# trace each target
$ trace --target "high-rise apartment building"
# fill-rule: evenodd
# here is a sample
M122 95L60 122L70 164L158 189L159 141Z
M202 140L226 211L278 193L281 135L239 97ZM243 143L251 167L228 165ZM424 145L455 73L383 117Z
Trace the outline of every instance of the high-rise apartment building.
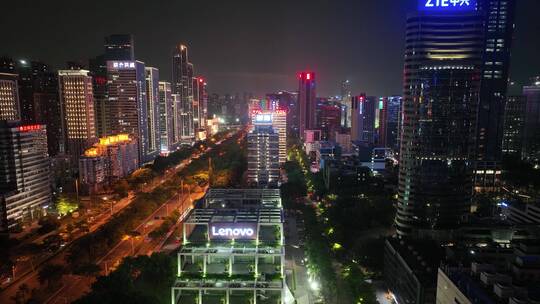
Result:
M51 193L49 165L49 157L47 151L46 125L28 125L17 122L0 121L0 231L4 232L15 227L19 221L26 219L33 219L40 215L45 207L51 203Z
M166 154L174 150L174 146L175 142L174 140L173 109L173 101L171 93L171 85L169 82L165 82L159 81L159 124L160 146L160 152Z
M431 233L455 227L469 211L472 188L471 163L474 144L477 106L479 97L484 37L482 16L475 9L473 1L440 6L421 5L419 11L407 17L404 73L403 116L403 131L401 135L401 143L397 214L396 218L397 234L402 235L415 235L424 232Z
M476 157L478 161L500 161L502 149L504 112L507 95L507 91L514 24L514 15L516 0L478 0L478 11L482 16L484 24L484 33L481 84L478 108L476 139Z
M104 59L107 61L112 61L116 60L121 61L135 61L134 46L134 40L133 35L129 34L113 34L105 37L105 50Z
M523 94L526 99L526 107L525 122L523 136L523 157L528 160L538 163L540 160L540 76L532 79L532 83L528 86L523 86Z
M502 144L503 154L519 156L520 157L522 156L523 142L523 137L526 109L526 97L519 95L515 96L508 96L505 108L504 121L503 142Z
M58 70L59 97L61 107L62 127L66 151L73 161L74 164L78 164L78 159L88 147L92 145L96 139L95 117L92 78L87 70Z
M316 120L316 90L315 73L311 72L303 72L299 74L299 84L298 107L298 123L299 135L301 139L304 139L304 134L305 130L310 130L315 129L317 125Z
M108 99L108 118L107 127L108 135L125 134L129 134L135 137L139 144L139 163L142 164L152 160L153 154L149 153L148 127L147 96L145 72L145 64L139 61L107 61L107 71L108 81L107 85Z
M17 82L18 75L9 73L0 73L0 120L21 120L20 109L18 91L18 80Z
M146 85L147 116L148 118L147 122L148 142L148 154L150 158L155 158L159 154L161 146L160 145L160 129L159 125L160 121L159 112L159 73L158 69L151 67L145 67Z

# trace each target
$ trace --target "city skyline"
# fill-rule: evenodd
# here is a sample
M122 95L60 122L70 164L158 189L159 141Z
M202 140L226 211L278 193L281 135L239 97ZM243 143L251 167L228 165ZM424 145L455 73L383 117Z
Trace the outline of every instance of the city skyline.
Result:
M276 90L295 90L295 73L304 70L312 70L319 75L319 90L321 97L340 94L340 82L350 78L353 94L365 93L378 96L401 94L404 32L406 13L416 8L415 0L400 1L399 5L389 0L363 2L346 0L338 3L326 2L312 3L304 9L303 1L288 3L277 1L263 4L240 1L231 4L199 3L162 5L146 3L143 11L139 3L117 1L104 7L97 1L85 8L85 15L59 22L65 9L76 10L80 4L64 1L41 3L26 7L26 1L6 3L6 10L15 12L4 17L2 23L10 24L23 17L33 21L20 24L16 31L7 31L0 54L10 56L16 59L40 60L58 69L65 68L66 60L85 60L102 52L103 37L115 33L132 33L135 38L135 58L158 68L166 81L170 81L171 69L170 58L174 45L183 41L192 51L192 62L199 62L197 72L206 76L210 93L229 93L251 91L259 96ZM527 85L534 72L540 70L540 59L533 55L540 44L540 40L531 29L540 27L540 21L532 15L540 9L540 3L532 0L522 0L517 4L515 37L510 76L522 85ZM140 20L157 20L151 25L129 17L137 12L141 14ZM223 33L235 33L233 39ZM116 23L117 18L122 18L124 22ZM64 47L55 49L60 42ZM395 8L386 10L391 5Z

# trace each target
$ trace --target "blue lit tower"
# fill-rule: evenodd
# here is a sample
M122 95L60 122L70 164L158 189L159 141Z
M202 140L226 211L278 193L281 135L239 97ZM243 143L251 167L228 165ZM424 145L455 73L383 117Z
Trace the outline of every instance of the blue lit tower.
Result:
M396 218L397 233L401 235L417 235L423 232L434 232L454 228L469 211L472 185L470 160L473 152L476 121L476 112L479 96L483 48L483 24L481 15L477 12L473 1L444 2L449 6L438 6L442 2L421 0L418 12L411 14L407 17L404 75L403 105L398 200L398 205Z

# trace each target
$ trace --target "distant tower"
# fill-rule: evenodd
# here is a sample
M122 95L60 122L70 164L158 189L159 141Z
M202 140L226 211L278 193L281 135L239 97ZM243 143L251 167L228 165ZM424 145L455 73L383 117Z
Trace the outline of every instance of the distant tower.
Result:
M526 99L526 109L525 116L524 135L523 156L524 158L537 163L540 161L540 76L532 79L532 84L523 88L523 94Z
M133 61L135 60L134 49L134 42L133 35L129 34L116 34L105 37L105 60L114 60Z
M167 153L173 150L174 142L173 114L173 102L171 92L171 84L168 82L159 82L159 118L160 138L160 142L161 146L160 149L161 153Z
M172 65L172 93L180 96L181 104L180 139L187 142L192 141L194 137L193 106L193 66L188 59L188 48L184 45L181 44L176 46L173 52Z
M151 67L145 67L146 85L146 89L147 113L148 121L147 119L148 145L149 150L147 154L153 157L157 156L160 151L160 129L159 125L160 121L159 112L159 73L158 69Z
M316 90L315 73L311 72L303 72L299 74L299 89L298 102L299 110L298 108L299 118L299 135L302 140L304 139L304 131L313 129L317 127L316 120Z

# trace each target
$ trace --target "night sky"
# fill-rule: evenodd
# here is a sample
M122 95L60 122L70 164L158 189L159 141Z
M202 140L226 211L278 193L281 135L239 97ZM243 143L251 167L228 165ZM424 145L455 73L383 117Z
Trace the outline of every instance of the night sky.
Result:
M341 79L352 80L353 94L365 92L369 95L401 94L402 67L405 15L416 7L416 0L216 0L212 1L194 0L159 1L119 0L65 1L17 0L3 1L0 22L2 33L0 55L8 55L16 59L41 60L61 69L68 60L86 61L89 57L103 53L103 36L114 33L131 33L135 35L135 52L137 59L160 69L160 79L170 80L170 56L173 44L185 42L190 48L190 59L194 64L196 74L207 77L209 92L228 93L249 91L258 94L280 90L297 90L296 72L306 68L318 73L318 96L338 94ZM517 0L516 28L511 75L518 83L524 83L535 74L540 74L540 0Z

